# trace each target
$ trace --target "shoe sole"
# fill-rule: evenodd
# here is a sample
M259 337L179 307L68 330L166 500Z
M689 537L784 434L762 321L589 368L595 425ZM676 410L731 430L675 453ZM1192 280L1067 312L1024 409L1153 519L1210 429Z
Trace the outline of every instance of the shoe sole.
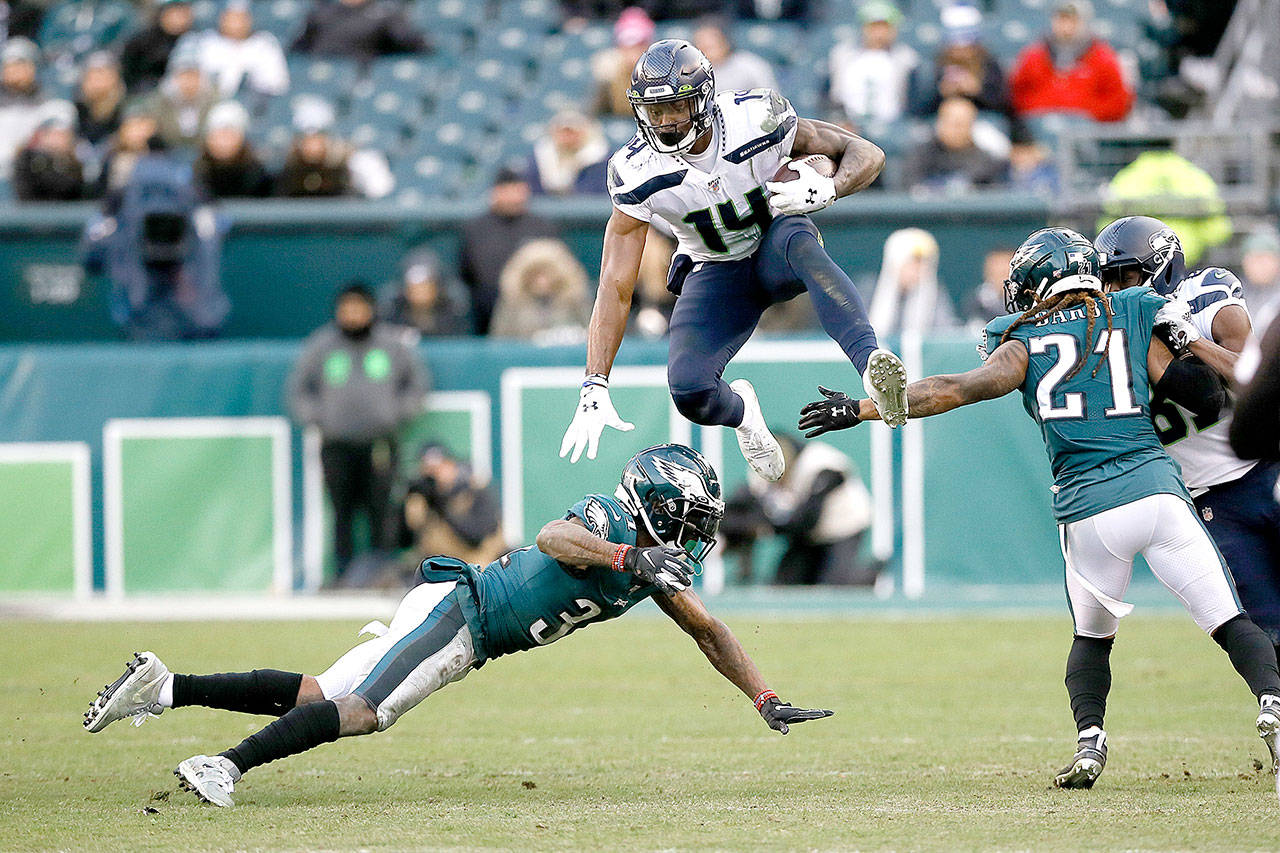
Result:
M871 387L883 400L882 404L877 403L877 410L886 424L892 428L902 427L908 419L908 407L906 391L907 381L905 367L897 356L887 352L876 352L869 359L866 373Z
M183 774L181 766L181 765L172 771L174 776L178 779L180 790L188 792L194 795L199 801L216 807L225 808L234 807L234 802L222 803L218 802L210 798L200 791L197 785Z
M113 682L105 686L98 694L84 714L83 726L89 733L97 733L113 722L129 718L125 716L98 724L108 716L112 701L122 686L144 666L149 662L141 652L135 652L132 660L127 663L125 672Z
M774 454L781 463L776 474L758 468L753 460L744 453L744 457L752 469L766 481L775 482L781 478L785 472L785 463L780 446L770 431L769 435L773 448ZM761 411L757 396L752 385L746 380L736 380L729 385L733 391L743 397L745 404L749 394L750 404L754 406L757 411Z
M1280 800L1280 719L1269 713L1259 716L1256 724L1260 736L1268 748L1271 760L1271 772L1275 780L1276 791L1278 800Z
M1055 787L1067 789L1090 789L1103 770L1103 765L1095 760L1086 758L1075 762L1071 768L1055 777L1054 782Z

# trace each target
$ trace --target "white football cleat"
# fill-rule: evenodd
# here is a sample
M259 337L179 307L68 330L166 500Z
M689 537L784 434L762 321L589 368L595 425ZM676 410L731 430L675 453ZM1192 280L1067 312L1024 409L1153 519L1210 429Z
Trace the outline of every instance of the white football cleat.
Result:
M744 400L744 412L742 422L735 430L740 449L753 471L766 480L772 482L779 480L785 471L785 460L780 446L767 427L754 389L750 382L744 379L736 379L728 386Z
M152 716L158 716L163 709L159 702L160 691L169 674L169 670L154 653L147 651L134 654L134 658L127 664L125 672L111 684L107 685L98 694L84 715L83 726L91 733L96 733L115 721L131 717L135 718L135 726L140 725Z
M864 387L883 421L891 428L902 427L908 419L907 380L905 367L899 357L888 350L876 349L868 359L867 367L862 376Z
M182 761L173 772L179 780L180 788L193 793L200 801L220 807L234 807L234 802L231 797L235 784L242 776L230 760L222 756L197 755Z
M1268 749L1271 760L1271 772L1275 778L1276 789L1278 798L1280 798L1280 734L1280 697L1268 694L1263 696L1260 701L1260 712L1256 722L1257 729Z

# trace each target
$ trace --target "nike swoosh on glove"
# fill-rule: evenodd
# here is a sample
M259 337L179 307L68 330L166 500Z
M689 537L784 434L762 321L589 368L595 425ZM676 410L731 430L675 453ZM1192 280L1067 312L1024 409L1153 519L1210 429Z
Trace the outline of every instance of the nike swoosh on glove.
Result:
M664 546L653 546L644 548L634 547L627 551L623 559L624 568L643 582L656 585L666 595L671 596L690 587L693 573L689 564L689 558L682 549Z

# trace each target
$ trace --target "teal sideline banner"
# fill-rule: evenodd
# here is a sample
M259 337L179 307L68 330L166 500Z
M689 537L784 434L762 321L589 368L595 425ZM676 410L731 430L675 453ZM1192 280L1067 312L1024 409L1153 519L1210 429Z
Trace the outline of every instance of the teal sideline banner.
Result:
M220 571L202 555L186 554L147 527L146 506L174 503L150 525L168 536L218 539L225 527L190 527L201 508L185 492L164 493L189 479L215 492L206 497L216 508L231 498L215 482L223 468L236 473L235 488L250 490L252 551L236 552L237 575L180 582L180 588L303 588L307 553L305 529L325 531L307 519L303 435L284 419L284 384L300 345L290 342L227 342L190 345L0 346L0 443L82 442L92 459L87 516L92 520L80 548L94 554L92 588L133 591L161 580L140 562L136 576L128 565L110 584L106 568L136 559L168 562L188 557L205 572ZM424 440L442 440L492 472L508 515L519 512L510 539L524 539L587 491L613 491L622 461L641 447L664 440L688 440L717 459L728 491L742 484L745 470L731 430L696 430L673 412L665 387L665 342L627 341L619 355L613 397L622 416L638 425L634 433L605 432L597 460L571 465L557 456L561 437L572 414L585 356L583 347L537 347L474 340L434 340L420 346L438 401L449 402L409 429L402 451L407 475L416 449ZM991 585L1057 582L1061 566L1048 505L1048 470L1037 429L1013 396L923 422L925 580L931 590L952 583ZM120 469L109 472L113 489L134 482L139 497L118 500L107 520L103 496L116 501L104 480L103 426L112 419L275 418L283 432L271 442L271 465L279 465L277 447L285 446L283 478L273 477L271 511L266 511L267 480L247 468L266 470L265 444L236 445L257 462L242 470L217 440L202 445L212 464L165 446L126 442L116 449ZM755 338L728 368L726 378L746 377L755 384L770 425L789 428L820 382L858 392L860 380L828 340ZM976 365L972 341L961 335L928 341L923 360L928 371L960 371ZM870 480L869 431L859 428L828 439L849 454ZM45 482L32 494L59 495L66 475L16 468L11 476ZM48 496L50 526L44 542L66 541L66 509ZM66 590L68 576L50 568L40 585ZM292 554L287 581L276 554ZM64 555L43 562L44 566L65 565ZM264 556L270 526L271 558ZM0 581L0 592L16 585Z

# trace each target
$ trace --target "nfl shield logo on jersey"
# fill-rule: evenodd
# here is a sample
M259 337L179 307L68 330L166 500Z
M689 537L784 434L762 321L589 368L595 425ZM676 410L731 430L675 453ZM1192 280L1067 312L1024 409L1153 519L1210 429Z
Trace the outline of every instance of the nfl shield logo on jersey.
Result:
M1204 521L1209 522L1213 521L1214 515L1212 508L1207 506L1201 509L1201 514Z

